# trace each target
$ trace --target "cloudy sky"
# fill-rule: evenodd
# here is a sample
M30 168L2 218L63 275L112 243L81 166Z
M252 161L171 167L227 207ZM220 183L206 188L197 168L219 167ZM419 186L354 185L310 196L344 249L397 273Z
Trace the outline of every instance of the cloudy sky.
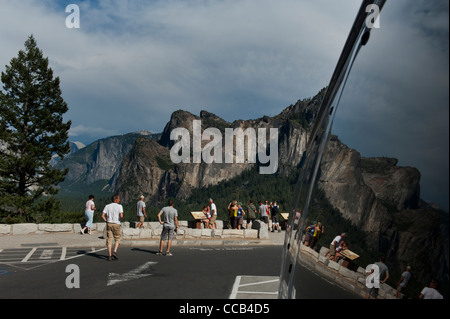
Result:
M99 138L142 130L161 132L174 110L183 109L196 114L205 109L229 121L275 115L299 99L311 97L328 84L361 2L354 0L99 0L74 1L50 0L0 0L0 71L16 55L29 35L33 34L56 75L60 77L64 97L70 108L65 118L73 121L69 139L87 144ZM449 4L447 0L388 0L380 16L380 29L375 29L369 42L358 57L335 119L334 132L345 143L365 156L386 156L399 158L399 165L418 167L422 174L422 197L426 200L436 202L448 210L449 176L449 77L448 24ZM66 28L66 5L74 3L80 7L80 29Z

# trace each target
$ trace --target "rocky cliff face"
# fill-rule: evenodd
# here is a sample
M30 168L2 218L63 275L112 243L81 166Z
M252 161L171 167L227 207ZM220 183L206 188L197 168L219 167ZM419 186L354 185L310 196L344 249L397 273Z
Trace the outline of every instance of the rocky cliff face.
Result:
M65 179L68 182L76 182L90 184L100 180L110 180L117 171L121 164L124 156L129 153L136 139L143 136L147 138L157 138L148 132L138 132L136 133L131 133L120 136L114 136L99 140L87 146L68 156L62 161L55 165L60 168L69 168L69 172Z
M448 246L448 220L444 221L445 214L421 201L419 191L420 172L416 169L409 167L397 167L397 159L385 158L362 158L358 152L345 146L337 137L333 137L328 146L322 162L319 186L325 190L327 198L341 213L343 217L351 221L360 229L365 231L368 235L368 244L373 250L385 253L390 264L397 265L399 271L410 265L414 271L416 278L422 278L425 282L430 280L433 275L448 280Z
M119 193L124 201L135 200L140 193L158 203L165 198L169 196L181 199L187 198L191 193L193 189L214 185L239 175L244 171L250 169L255 165L264 165L257 161L253 163L247 161L240 163L236 161L236 149L233 150L233 163L227 163L223 155L221 163L206 164L203 160L199 163L193 163L193 152L194 120L201 121L201 132L209 128L217 128L222 136L222 154L225 154L225 129L252 129L258 134L258 129L264 129L268 136L270 128L278 128L278 172L287 174L298 166L308 138L308 129L320 105L321 97L326 91L322 90L315 98L301 100L285 109L281 114L275 117L264 117L253 120L238 120L230 123L211 113L203 111L197 116L182 110L174 112L157 142L141 139L135 143L128 155L124 159L120 167L113 178L112 189ZM170 137L171 132L179 128L185 128L190 136L190 163L178 163L174 164L170 157L170 151L177 142ZM248 140L246 139L244 150L245 158L248 159ZM201 148L208 144L211 140L202 140ZM267 135L266 141L270 140Z
M199 163L179 163L175 164L170 157L170 150L176 141L170 139L170 133L177 128L186 128L190 135L191 155L192 153L193 120L201 120L201 130L211 127L219 128L223 131L225 127L230 127L232 125L210 113L203 111L199 117L182 110L173 113L158 142L139 139L123 162L114 184L114 188L122 197L124 201L135 199L138 194L142 194L159 204L168 196L183 199L190 195L193 189L215 185L221 181L227 180L240 174L245 170L250 168L253 164L219 163L207 164L203 161ZM202 148L209 141L202 141Z
M214 164L208 165L203 163L189 164L173 164L170 158L169 149L160 145L155 141L140 139L136 141L132 150L124 159L118 173L113 182L113 188L120 194L123 201L128 202L134 200L141 194L157 205L169 197L182 198L187 198L191 193L194 188L200 188L214 185L223 180L229 179L242 173L243 170L248 168L239 165L231 164Z

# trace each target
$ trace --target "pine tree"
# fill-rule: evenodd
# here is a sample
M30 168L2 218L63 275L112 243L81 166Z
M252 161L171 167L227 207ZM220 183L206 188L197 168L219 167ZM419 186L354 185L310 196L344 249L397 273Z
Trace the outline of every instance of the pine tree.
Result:
M63 158L69 151L68 132L72 122L63 122L63 115L68 111L68 107L61 95L60 82L59 77L53 78L53 72L49 65L48 58L44 58L32 34L25 43L25 50L20 50L17 57L12 58L10 64L1 75L4 90L0 90L0 222L36 222L37 216L53 213L58 207L60 203L51 196L57 193L56 185L63 181L68 171L53 168L50 164L51 157L56 154Z

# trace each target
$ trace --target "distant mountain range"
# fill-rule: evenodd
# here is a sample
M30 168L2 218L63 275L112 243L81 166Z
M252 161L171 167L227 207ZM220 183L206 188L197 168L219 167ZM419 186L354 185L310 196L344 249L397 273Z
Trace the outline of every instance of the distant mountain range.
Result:
M74 142L70 141L70 151L68 155L75 153L81 149L85 147L85 146L83 143L75 141ZM59 156L55 154L52 158L50 162L51 165L56 165L61 159Z
M151 202L158 205L170 197L182 200L188 198L194 189L202 189L230 179L261 165L260 159L254 163L174 163L169 154L175 142L171 138L171 132L177 128L185 128L192 138L194 131L193 120L201 120L201 130L216 128L223 134L225 128L278 129L278 174L285 176L299 169L300 163L309 136L309 132L326 89L322 89L316 96L298 101L273 117L266 116L252 120L237 120L230 123L211 113L203 111L197 116L182 110L174 112L162 133L138 132L104 138L79 149L55 165L62 168L69 168L69 172L61 186L61 191L74 194L81 192L85 198L91 190L106 193L119 193L124 203L134 202L141 193ZM389 260L397 265L400 271L408 264L413 267L415 276L426 281L436 276L448 283L449 258L448 247L448 214L420 200L420 171L411 167L398 167L396 158L362 158L356 150L349 148L334 136L328 144L321 166L318 186L324 191L329 202L338 209L342 216L366 233L369 247L376 251L385 251ZM201 141L202 148L211 141Z

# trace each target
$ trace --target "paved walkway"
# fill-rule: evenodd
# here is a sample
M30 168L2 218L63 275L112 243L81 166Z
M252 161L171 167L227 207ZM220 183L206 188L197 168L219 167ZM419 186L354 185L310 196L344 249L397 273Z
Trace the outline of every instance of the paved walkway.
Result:
M80 257L79 250L75 247L84 248L88 248L94 251L106 249L102 231L98 233L89 234L84 235L71 233L53 233L25 235L0 235L0 252L15 249L15 256L21 252L25 255L19 257L21 268L31 269L40 265L53 255L60 255L67 259ZM236 276L236 278L229 299L237 299L241 298L250 299L276 299L278 295L279 277L255 276ZM259 239L255 240L239 239L210 239L174 240L172 245L195 246L230 246L265 245L276 245L281 247L284 243L285 235L285 231L279 232L269 232L269 239L263 240ZM134 247L155 246L159 245L159 239L146 239L144 240L123 240L120 245ZM62 250L57 252L53 252L56 249ZM34 259L29 259L32 254ZM23 249L29 248L29 252Z

